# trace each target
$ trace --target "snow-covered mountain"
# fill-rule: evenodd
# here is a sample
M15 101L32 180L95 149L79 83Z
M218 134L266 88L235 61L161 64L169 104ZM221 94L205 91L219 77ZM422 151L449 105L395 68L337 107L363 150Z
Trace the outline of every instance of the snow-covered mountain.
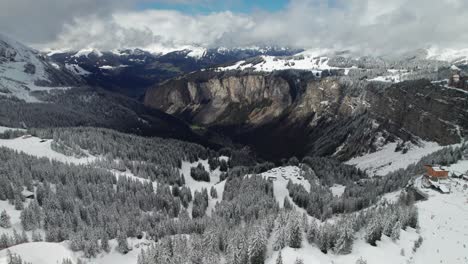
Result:
M306 50L291 56L276 56L262 55L254 58L250 58L226 65L216 67L214 71L242 71L269 72L285 70L304 70L313 72L320 77L323 71L355 76L359 78L363 77L373 81L396 82L425 78L433 80L438 80L436 73L443 69L447 69L452 65L456 65L465 69L468 64L468 49L461 50L439 49L430 48L432 49L421 49L397 55L367 56L358 55L354 52L346 51L339 52L327 50Z
M83 84L82 80L66 68L48 58L39 52L3 35L0 35L0 95L10 97L15 97L30 102L39 101L34 94L52 89L64 89Z
M167 49L140 49L136 48L107 51L102 51L90 48L77 51L47 51L49 57L67 66L67 68L82 76L90 84L135 97L142 96L146 88L162 81L187 73L217 66L263 55L276 56L289 56L297 53L301 50L271 47L261 48L257 47L241 48L219 48L211 49L189 46Z

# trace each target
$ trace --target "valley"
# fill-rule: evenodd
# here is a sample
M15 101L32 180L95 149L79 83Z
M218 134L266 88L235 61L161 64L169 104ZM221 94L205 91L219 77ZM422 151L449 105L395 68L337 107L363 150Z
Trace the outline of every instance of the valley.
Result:
M124 46L113 38L115 46L93 46L99 39L89 39L89 45L74 49L75 45L36 50L0 33L0 264L325 264L438 263L465 264L468 260L468 143L468 54L466 49L409 48L405 52L381 53L367 49L325 49L275 45L229 45L162 41L163 36L153 36L150 43ZM140 35L129 27L124 32L114 23L115 37L132 39L137 44ZM84 30L90 34L103 28L95 27Z

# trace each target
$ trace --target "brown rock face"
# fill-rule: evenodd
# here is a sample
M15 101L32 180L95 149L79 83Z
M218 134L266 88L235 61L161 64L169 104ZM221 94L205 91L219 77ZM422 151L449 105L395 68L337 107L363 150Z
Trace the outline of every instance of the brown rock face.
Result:
M268 122L277 117L289 106L293 103L289 91L290 87L286 80L269 76L257 75L248 75L239 77L231 76L224 78L211 78L203 82L199 82L190 80L178 80L164 84L160 89L151 89L146 95L145 100L145 104L156 108L163 109L168 113L178 115L185 114L189 114L191 121L203 125L233 125L248 124L257 125Z
M145 105L163 110L195 124L215 129L239 142L253 146L268 158L277 158L295 155L300 156L307 155L334 156L343 159L377 148L377 139L394 140L398 138L415 141L419 138L444 144L456 143L468 132L467 93L432 85L429 81L414 81L394 85L364 81L356 81L346 77L330 77L318 80L306 72L288 72L264 74L254 73L222 73L202 72L169 81L148 91L145 98Z

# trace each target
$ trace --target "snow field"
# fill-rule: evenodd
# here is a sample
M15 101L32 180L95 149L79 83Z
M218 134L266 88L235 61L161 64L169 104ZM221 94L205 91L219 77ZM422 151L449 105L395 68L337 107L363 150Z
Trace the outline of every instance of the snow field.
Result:
M444 148L435 142L421 142L421 146L414 146L404 154L401 152L395 152L398 143L394 143L390 143L384 146L379 150L375 152L366 154L362 156L354 158L346 162L346 164L353 165L362 170L364 170L371 176L384 176L389 173L399 169L403 169L414 163L418 162L423 157Z
M5 147L34 156L41 158L47 158L65 163L80 164L87 164L91 163L96 160L96 157L90 156L83 158L78 158L70 156L65 155L52 150L51 146L52 140L45 140L43 143L41 138L35 137L23 138L25 137L20 137L13 139L0 139L0 147Z
M271 180L273 184L273 189L275 197L280 206L282 208L285 197L289 197L289 192L287 188L287 185L290 179L293 183L302 185L309 193L310 189L310 184L302 175L302 171L299 167L295 166L287 166L283 167L274 168L266 172L257 175L267 180ZM296 206L296 210L300 211L304 211L303 209ZM290 198L291 203L295 205L291 200Z

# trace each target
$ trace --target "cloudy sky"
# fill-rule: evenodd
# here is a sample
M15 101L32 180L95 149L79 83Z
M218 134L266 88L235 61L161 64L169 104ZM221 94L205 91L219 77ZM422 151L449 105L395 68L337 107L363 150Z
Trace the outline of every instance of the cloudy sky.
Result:
M446 48L466 48L468 44L468 1L464 0L227 0L23 0L0 0L0 32L38 48L72 49L93 48L105 50L135 47L146 48L175 47L189 45L208 47L226 47L275 45L305 48L340 49L356 49L368 52L389 52L434 46Z

